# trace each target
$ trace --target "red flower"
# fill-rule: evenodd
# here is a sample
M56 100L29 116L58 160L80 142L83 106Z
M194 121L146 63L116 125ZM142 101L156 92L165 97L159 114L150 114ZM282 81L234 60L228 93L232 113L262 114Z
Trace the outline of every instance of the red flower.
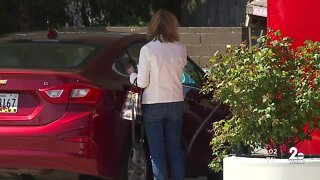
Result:
M281 63L284 64L286 60L287 59L283 56L282 58L281 56Z
M276 98L276 99L281 100L282 98L282 91L279 90L277 95Z
M314 88L314 84L315 86L314 81L315 80L311 80L309 83L309 86L312 88Z

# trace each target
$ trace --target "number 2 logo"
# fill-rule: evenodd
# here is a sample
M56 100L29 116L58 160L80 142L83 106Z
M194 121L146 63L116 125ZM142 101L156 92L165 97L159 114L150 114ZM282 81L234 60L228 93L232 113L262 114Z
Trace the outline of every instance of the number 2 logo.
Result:
M289 151L291 153L291 157L290 155L289 160L300 160L304 159L304 154L302 153L298 153L298 151L296 147L291 147Z

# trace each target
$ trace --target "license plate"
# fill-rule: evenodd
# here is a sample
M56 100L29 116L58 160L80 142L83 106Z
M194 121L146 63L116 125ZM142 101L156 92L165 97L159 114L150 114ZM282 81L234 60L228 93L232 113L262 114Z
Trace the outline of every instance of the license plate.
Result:
M18 102L19 94L2 93L0 93L0 113L16 113L18 109Z

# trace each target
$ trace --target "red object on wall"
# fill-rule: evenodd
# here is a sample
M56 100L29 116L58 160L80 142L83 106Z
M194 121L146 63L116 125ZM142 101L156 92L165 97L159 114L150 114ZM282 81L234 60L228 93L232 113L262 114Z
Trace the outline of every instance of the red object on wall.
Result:
M267 20L267 26L275 30L280 30L283 36L290 36L293 40L293 47L303 45L304 41L309 39L313 41L320 41L320 0L268 0L267 9L268 13ZM298 144L297 147L299 152L302 152L306 155L311 155L320 154L320 132L313 132L311 135L313 140L309 141L304 141Z
M267 19L267 26L275 30L281 29L282 35L292 37L294 42L293 41L293 46L295 47L303 44L304 41L309 39L315 41L320 41L320 0L268 0L267 5L268 16Z

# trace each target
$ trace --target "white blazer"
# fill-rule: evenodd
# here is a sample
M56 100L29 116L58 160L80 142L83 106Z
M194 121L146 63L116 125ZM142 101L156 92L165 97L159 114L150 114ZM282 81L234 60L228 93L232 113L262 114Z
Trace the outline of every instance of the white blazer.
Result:
M163 103L176 102L183 101L183 90L181 80L183 69L187 61L187 52L185 46L179 42L168 43L164 42L162 43L158 41L152 41L143 46L140 51L138 70L138 74L134 73L130 74L130 81L132 84L137 77L137 85L142 88L145 88L142 98L142 104L148 104Z

